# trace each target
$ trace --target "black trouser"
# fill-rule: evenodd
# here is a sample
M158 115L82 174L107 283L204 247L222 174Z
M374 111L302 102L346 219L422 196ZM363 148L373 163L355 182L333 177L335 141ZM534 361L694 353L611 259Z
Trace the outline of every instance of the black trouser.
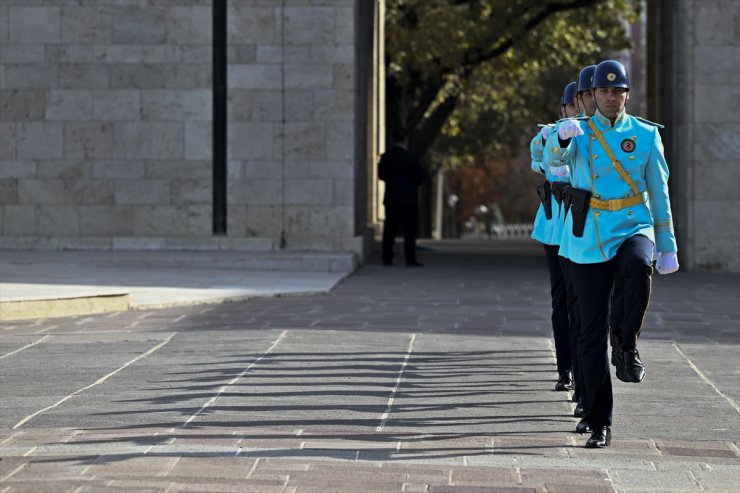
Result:
M572 369L571 349L569 333L569 321L565 280L560 264L558 253L559 247L545 244L544 247L546 254L548 265L551 289L551 297L552 313L551 318L555 347L558 373L561 374Z
M616 276L614 283L611 300L609 323L611 332L611 336L612 346L625 351L635 349L642 330L642 324L635 327L634 324L630 326L625 330L623 326L623 320L625 312L624 287L625 279L620 276Z
M614 280L612 290L609 314L609 318L610 338L612 347L621 350L623 345L622 322L624 314L624 300L623 296L624 290L624 281L618 274ZM634 342L636 343L636 336Z
M385 204L385 211L386 216L383 229L382 248L382 258L384 262L391 262L394 256L393 251L396 236L400 227L402 226L404 235L404 251L406 263L416 263L415 245L417 233L417 206L411 205Z
M652 268L651 264L653 245L649 239L641 235L629 238L620 246L615 257L606 262L591 264L571 263L571 278L577 299L581 325L578 338L579 355L585 382L586 397L590 411L589 417L592 426L610 426L612 420L613 398L609 362L607 354L608 322L608 312L613 283L616 275L624 280L624 306L622 322L624 333L637 333L642 321L649 302Z
M585 411L588 412L587 401L585 398L585 382L583 374L583 370L578 352L578 332L580 324L577 302L577 298L574 291L570 271L572 262L568 259L560 256L559 259L565 282L566 290L566 298L569 321L569 339L571 355L572 369L575 380L575 384L574 388L576 396L583 406Z

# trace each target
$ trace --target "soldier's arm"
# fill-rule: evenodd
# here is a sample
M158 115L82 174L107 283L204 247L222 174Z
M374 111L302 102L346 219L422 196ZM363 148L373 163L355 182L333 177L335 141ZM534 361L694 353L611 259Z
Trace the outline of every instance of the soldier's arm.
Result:
M677 252L677 247L673 225L668 186L669 170L664 155L664 151L661 138L657 128L653 128L654 136L654 141L646 168L646 181L655 231L656 247L657 252Z
M537 133L530 143L531 169L535 172L544 175L543 160L543 154L544 148L541 135L540 133Z
M546 158L543 162L548 166L557 167L574 164L578 153L578 148L574 138L570 138L565 141L562 140L559 134L560 124L566 120L557 123L546 143L546 150L545 152Z

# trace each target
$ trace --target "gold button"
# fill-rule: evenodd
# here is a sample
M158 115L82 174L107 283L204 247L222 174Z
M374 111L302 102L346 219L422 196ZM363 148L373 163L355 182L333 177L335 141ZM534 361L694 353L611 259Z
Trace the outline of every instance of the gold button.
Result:
M593 140L595 140L598 138L595 136L591 136L592 141Z
M552 150L552 152L557 153L558 151L558 147L553 147Z
M628 215L630 215L630 217L633 213L634 212L630 209L629 211L628 209Z
M599 177L598 173L597 175L596 173L594 176L594 179L598 179Z
M601 197L599 194L595 194L594 197L598 199L602 198Z
M631 140L634 141L636 140L636 136L632 136Z
M598 157L598 155L597 154L593 154L592 157L593 159L597 159Z
M594 214L597 216L600 216L601 212L597 210Z
M635 160L635 157L634 156L630 156L630 160Z

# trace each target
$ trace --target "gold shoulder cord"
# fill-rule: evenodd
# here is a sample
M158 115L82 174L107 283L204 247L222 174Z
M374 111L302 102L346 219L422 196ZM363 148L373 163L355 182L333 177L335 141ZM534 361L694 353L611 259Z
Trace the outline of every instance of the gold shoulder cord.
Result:
M622 168L621 164L617 159L599 131L590 119L586 122L599 140L605 151L611 160L613 166L618 172L624 181L628 184L635 196L640 195L640 192L628 173Z
M610 159L613 166L631 189L635 197L642 197L638 188L627 172L625 171L608 145L600 132L590 118L587 123L598 139ZM599 245L601 249L600 239L598 239L598 228L596 228L597 238L599 242ZM602 248L601 253L605 260L606 258ZM592 188L593 186L593 176L592 178ZM594 221L594 222L596 226L596 221Z

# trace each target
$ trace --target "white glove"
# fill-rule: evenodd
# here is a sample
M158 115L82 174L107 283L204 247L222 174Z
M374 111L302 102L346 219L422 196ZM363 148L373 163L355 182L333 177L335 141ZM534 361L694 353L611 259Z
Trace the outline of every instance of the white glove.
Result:
M584 133L579 124L574 120L569 120L564 121L559 124L558 129L558 135L561 140L567 140L574 137L585 134Z
M656 263L656 270L662 275L674 273L679 269L679 265L677 256L677 252L659 252L658 257Z
M553 176L562 177L570 177L570 173L569 166L567 165L557 167L553 166L549 166L549 171Z
M549 138L551 132L551 128L549 125L541 128L540 133L541 138L545 141Z

